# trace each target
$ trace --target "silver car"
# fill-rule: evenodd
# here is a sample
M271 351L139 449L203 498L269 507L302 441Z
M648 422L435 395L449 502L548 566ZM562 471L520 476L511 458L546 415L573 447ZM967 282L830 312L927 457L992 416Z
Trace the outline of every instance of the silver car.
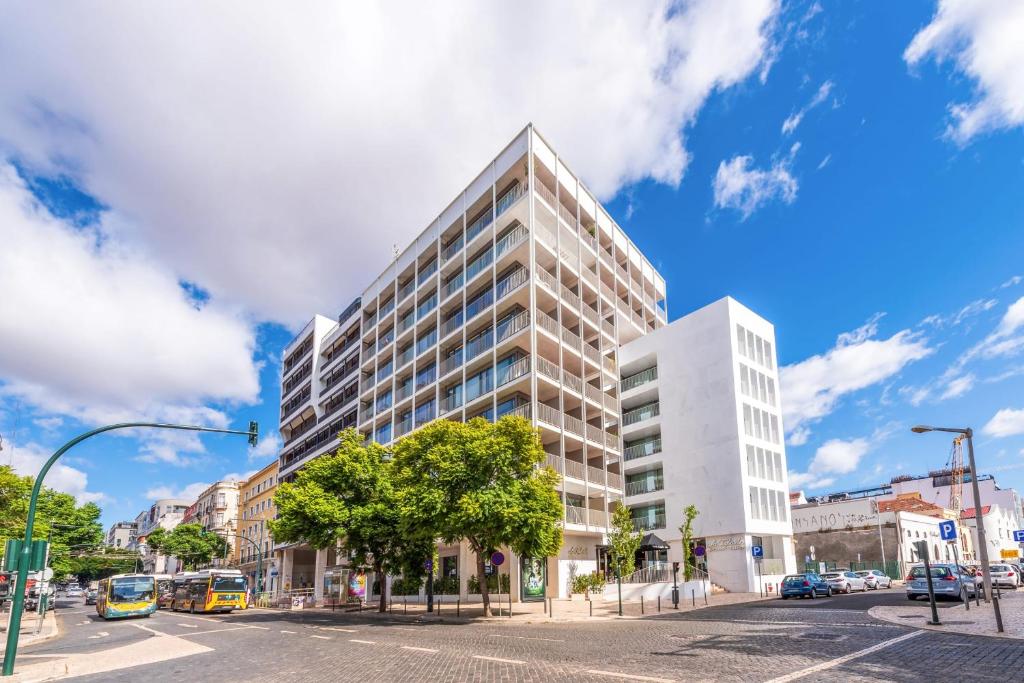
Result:
M891 588L892 584L892 579L882 571L878 570L863 570L854 572L864 580L868 588L873 590L881 588Z
M931 572L933 589L937 599L948 597L958 600L962 599L965 594L969 597L974 597L976 592L983 592L979 580L964 567L951 563L931 564ZM919 597L927 597L928 593L927 578L923 564L912 566L906 580L906 592L908 600L915 600Z
M864 592L868 590L866 581L855 573L851 571L834 571L822 574L821 577L827 581L833 592L850 593L854 591Z
M1013 565L1007 564L995 564L990 566L990 573L993 586L1016 588L1020 585L1021 578L1019 573Z

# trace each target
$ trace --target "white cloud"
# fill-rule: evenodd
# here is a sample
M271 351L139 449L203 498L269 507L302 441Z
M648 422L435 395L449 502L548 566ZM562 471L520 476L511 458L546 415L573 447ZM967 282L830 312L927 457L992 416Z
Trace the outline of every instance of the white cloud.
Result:
M789 472L789 484L791 489L801 487L809 489L823 488L834 483L838 475L848 474L857 470L862 458L870 449L870 440L863 438L849 440L831 439L818 448L806 472Z
M832 155L830 153L825 156L817 166L817 170L822 170L830 163Z
M34 424L43 430L48 432L56 430L63 425L63 418L59 417L43 417L41 418L37 418L33 420L33 424Z
M968 392L975 385L976 377L972 372L968 374L958 377L950 381L938 400L945 400L959 397Z
M959 369L976 358L989 359L1012 356L1024 350L1024 295L1008 307L996 328L982 340L966 351L956 362L953 369Z
M1019 284L1024 280L1024 276L1016 275L1011 277L1006 281L1000 285L1000 289L1003 289L1015 286Z
M609 198L625 185L645 179L675 185L682 179L689 159L685 133L711 94L756 76L773 40L779 0L722 0L564 3L536 0L516 3L306 3L300 13L286 5L255 8L248 2L202 3L185 12L169 5L71 5L56 13L31 3L6 7L0 31L0 146L38 173L65 173L125 219L116 236L143 254L155 254L178 278L201 285L215 300L240 304L259 318L300 325L314 312L335 313L357 295L391 258L391 244L407 245L526 123L532 120L599 196Z
M803 107L786 118L782 125L781 131L785 135L791 134L800 124L808 112L822 103L828 98L834 86L831 80L824 81L810 101Z
M249 449L248 458L249 462L260 461L275 458L278 454L282 446L282 442L277 432L273 432L261 436L259 442L256 447Z
M940 62L950 59L955 62L956 69L976 83L974 101L951 104L947 136L960 144L967 144L973 137L986 132L1024 125L1024 71L1020 67L1024 60L1024 2L983 2L968 0L940 0L936 13L929 24L918 32L904 52L904 58L911 67L930 57Z
M1024 409L1017 410L1006 408L998 411L983 428L982 431L986 435L998 438L1017 435L1024 434Z
M843 396L882 382L898 373L908 364L926 357L934 351L922 335L903 329L887 339L876 339L880 315L876 315L864 325L851 332L840 334L834 347L823 353L781 368L780 379L782 386L784 422L790 434L798 434L808 429L810 425L831 413Z
M146 498L152 501L159 499L171 499L196 500L200 494L210 486L210 483L200 482L195 482L180 488L175 488L168 486L160 486L149 489L144 494Z
M967 304L954 313L947 315L932 314L922 319L920 324L940 328L948 326L957 326L970 319L995 307L999 302L994 299L977 299Z
M790 171L792 159L799 147L799 142L792 147L789 155L782 159L774 160L769 168L763 169L752 168L753 156L734 156L730 161L721 161L712 184L714 192L715 205L720 208L731 208L740 211L745 219L764 204L776 198L789 205L795 200L799 184Z
M0 395L19 398L50 415L69 415L90 424L145 420L194 423L224 426L227 419L222 411L201 407L204 402L250 403L258 396L258 369L252 358L255 340L252 328L238 313L211 301L198 309L188 301L176 277L145 254L123 244L116 235L120 228L117 216L88 227L76 227L54 217L35 200L12 166L0 163L0 291L17 295L0 296L0 353ZM203 450L196 436L178 437L147 433L147 442L189 444L191 450Z
M50 469L43 481L44 485L59 491L73 495L80 505L87 502L101 502L109 498L105 493L88 491L88 475L83 471L64 464L59 460ZM5 451L12 451L11 464L15 472L24 476L37 476L44 463L53 455L53 451L33 442L18 445L4 442Z

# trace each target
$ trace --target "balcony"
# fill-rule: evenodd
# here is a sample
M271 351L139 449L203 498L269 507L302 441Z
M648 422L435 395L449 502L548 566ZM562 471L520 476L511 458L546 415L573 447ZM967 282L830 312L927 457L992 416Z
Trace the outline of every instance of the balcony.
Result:
M529 271L525 267L521 267L502 278L497 284L495 289L496 293L496 298L499 300L507 296L525 284L529 278Z
M400 353L397 358L396 367L403 367L413 360L415 356L416 350L414 346L411 345Z
M464 244L463 236L460 234L456 239L445 247L442 252L442 262L446 263L449 261L461 251Z
M634 518L633 521L634 530L638 532L649 531L659 529L664 529L666 523L665 514L661 513L650 517Z
M563 284L560 284L560 292L563 299L566 302L575 309L579 310L581 301L578 295L573 292Z
M451 412L461 407L463 403L461 392L453 395L447 396L441 400L441 413L443 414Z
M586 398L597 403L602 406L605 393L600 389L588 383L584 386Z
M623 460L628 461L656 454L662 452L662 444L660 436L647 440L626 446L623 453Z
M622 416L622 423L626 426L634 424L660 415L660 403L656 401L625 412Z
M565 505L565 520L567 524L586 525L586 515L587 509L571 505Z
M495 215L500 216L521 197L526 194L527 187L525 183L516 180L497 200L495 206Z
M657 379L657 366L653 366L623 379L622 380L620 386L623 393L630 390Z
M537 271L537 280L554 294L558 293L558 283L554 276L540 267Z
M527 329L529 325L529 316L528 311L524 310L509 318L505 318L497 324L497 343L502 342L523 330Z
M441 332L442 339L452 334L463 327L465 319L461 310L455 315L442 323Z
M499 371L496 378L496 387L501 387L526 375L530 372L531 362L529 355L519 359L507 367Z
M460 271L454 278L446 282L443 287L443 298L447 299L462 289L465 282L464 272Z
M495 245L495 258L497 259L506 253L525 241L528 235L528 231L526 227L521 224L517 224L513 230L502 237Z
M467 267L465 273L465 283L469 283L486 268L493 263L494 255L493 249L489 248L473 260Z
M400 302L404 300L416 290L416 282L414 278L410 278L400 289L396 298Z
M633 496L656 492L664 489L664 482L662 474L658 474L657 477L635 481L627 481L624 493L627 496Z
M411 417L408 417L403 420L397 423L395 427L395 435L400 436L404 435L408 433L412 430L413 423Z
M437 260L434 259L422 269L419 272L417 276L417 284L420 285L424 284L429 278L437 272L438 266Z
M486 332L467 342L465 349L465 360L467 362L478 356L482 353L492 348L494 337L493 330L489 329Z
M489 226L493 221L493 214L490 207L487 207L481 215L471 222L466 231L465 243L469 244Z
M440 372L440 376L445 376L462 366L463 360L462 350L460 348L457 352L445 358L441 361Z

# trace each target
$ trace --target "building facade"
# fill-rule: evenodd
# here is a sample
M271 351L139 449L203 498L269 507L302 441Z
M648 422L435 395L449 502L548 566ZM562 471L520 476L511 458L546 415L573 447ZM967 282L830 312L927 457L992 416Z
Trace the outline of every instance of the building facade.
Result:
M982 521L985 531L989 561L993 563L1003 560L1019 560L1022 556L1022 544L1014 541L1013 531L1021 529L1018 517L1013 511L996 504L982 506ZM975 507L964 509L961 518L964 526L968 529L975 546L979 544Z
M144 510L136 519L137 529L136 542L143 553L143 569L149 573L174 573L177 569L177 559L157 552L150 552L145 546L145 538L157 528L162 528L168 531L172 530L181 523L190 501L179 499L161 499L154 502L148 510Z
M893 478L890 483L893 494L897 495L914 492L919 494L923 500L948 508L954 507L954 490L952 484L952 474L949 469L935 471L923 476L904 476ZM1009 524L1014 525L1016 529L1024 529L1024 510L1021 498L1014 488L1000 488L993 476L983 474L978 477L979 492L982 506L998 506L1004 515L1009 516ZM966 468L963 475L964 480L961 490L961 509L973 508L975 504L972 483L972 472Z
M681 530L686 505L695 505L699 513L692 526L698 566L709 573L711 581L732 591L755 592L795 570L789 507L789 491L773 326L728 296L622 347L620 392L625 498L637 529L652 533L669 545L669 550L649 554L647 561L682 561ZM758 567L752 556L752 546L761 546L764 558Z
M563 552L556 558L512 558L512 592L518 597L522 572L543 573L547 594L565 595L570 564L578 571L598 568L611 510L623 499L618 360L620 346L666 324L665 281L532 126L528 126L484 170L384 271L337 320L317 315L284 351L280 431L284 444L279 461L281 479L287 481L303 464L334 447L339 429L352 426L384 445L439 417L461 420L481 416L492 420L509 413L524 416L539 428L549 464L564 477L559 491L565 505ZM295 546L279 548L286 587L312 582L319 592L329 564L327 552ZM464 588L472 566L462 558L456 571Z
M137 533L137 529L136 522L122 521L113 524L108 530L106 536L106 546L119 549L134 549Z
M238 535L242 537L235 546L234 561L256 590L276 591L279 572L273 558L273 537L267 523L276 517L276 509L273 498L277 485L279 467L276 459L241 483L239 511ZM260 575L263 586L257 587L257 565L262 561Z
M218 534L225 539L229 547L227 558L229 562L233 556L237 541L238 527L239 501L241 484L237 481L219 481L210 486L198 496L195 505L194 517L191 521L200 524L204 530Z

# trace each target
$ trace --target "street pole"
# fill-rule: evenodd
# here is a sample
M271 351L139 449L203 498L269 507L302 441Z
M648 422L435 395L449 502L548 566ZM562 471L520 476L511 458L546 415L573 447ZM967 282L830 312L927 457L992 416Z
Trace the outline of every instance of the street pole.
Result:
M5 654L1 676L13 676L24 604L24 594L27 583L27 575L31 563L32 537L38 500L44 478L50 469L62 455L80 442L101 433L114 430L138 427L248 435L250 445L256 445L258 438L258 424L251 420L248 431L244 431L210 428L198 426L140 422L136 423L122 423L104 426L79 435L62 446L46 461L34 481L27 514L23 547L16 561L17 576L14 595L12 601L12 614L6 642Z

